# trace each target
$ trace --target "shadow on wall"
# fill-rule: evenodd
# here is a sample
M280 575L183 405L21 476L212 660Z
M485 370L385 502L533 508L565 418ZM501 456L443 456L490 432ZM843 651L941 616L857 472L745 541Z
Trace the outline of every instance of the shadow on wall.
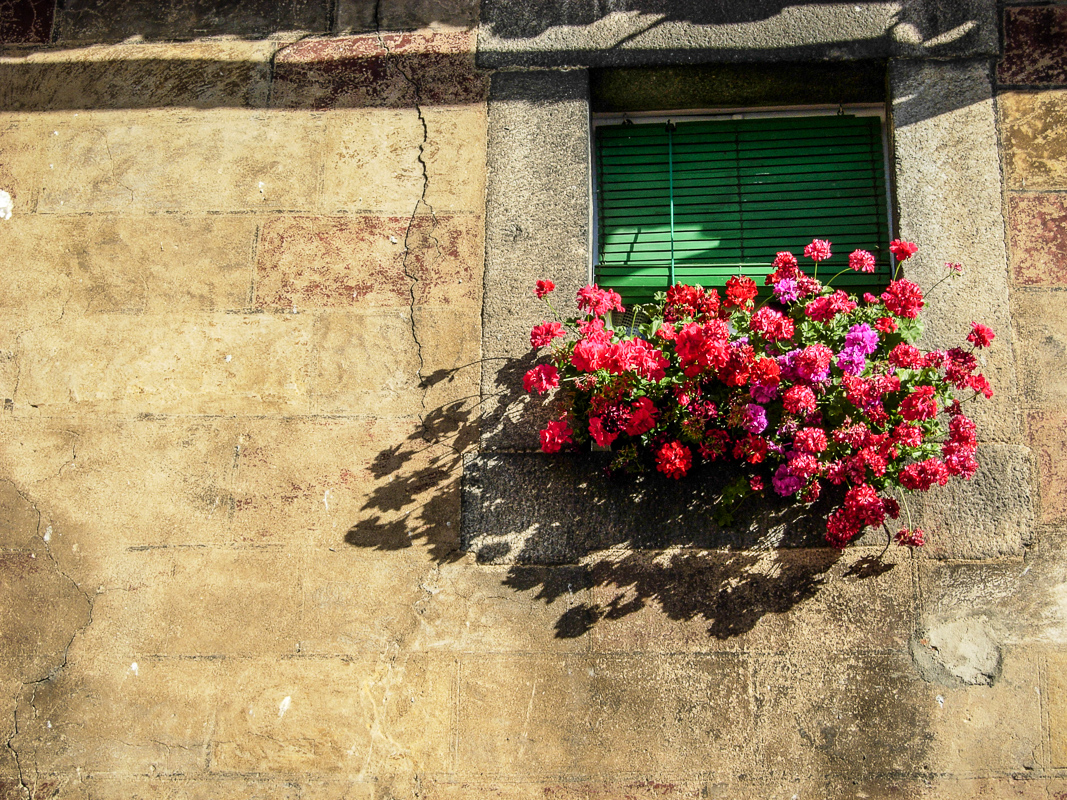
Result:
M631 48L593 36L573 53L560 53L544 62L543 45L510 44L497 65L490 44L475 48L478 0L406 0L396 3L373 3L362 0L309 0L230 2L219 0L116 0L17 0L12 6L0 1L0 46L17 44L0 64L0 111L34 111L229 107L298 110L350 108L393 108L484 103L488 97L488 73L479 65L514 67L527 62L535 66L632 66L682 64L816 62L830 64L849 59L883 59L895 56L958 57L984 52L978 38L988 35L989 24L968 3L950 4L913 0L889 15L890 27L870 39L854 38L865 27L850 17L823 42L796 48L782 46L776 37L770 44L695 50L685 43L700 32L770 19L789 9L841 7L842 18L855 14L852 1L813 4L774 2L717 4L635 0L583 3L548 0L523 5L507 0L485 0L481 5L483 32L510 42L553 29L569 41L578 24L621 14L649 16L649 28L685 23L652 49ZM212 53L169 48L165 58L143 57L137 42L192 40L206 36L256 40L259 44L209 40L210 47L232 50L222 59ZM921 107L902 97L895 105L895 124L900 127L983 99L946 91L944 108ZM272 35L299 36L313 34L296 42L262 42ZM895 29L903 25L912 44L900 45ZM122 42L122 48L88 47ZM428 30L438 23L447 29Z
M568 606L555 623L557 638L582 636L602 620L618 620L655 603L670 620L706 622L708 636L725 640L751 631L764 615L784 613L815 596L842 554L824 544L820 515L773 503L739 510L735 526L718 527L710 518L726 480L710 468L683 483L660 476L610 478L604 474L605 459L589 456L518 453L481 456L472 452L485 419L474 400L459 401L426 413L423 426L401 444L378 453L371 470L381 485L367 497L360 517L344 536L350 546L393 552L421 545L440 563L453 562L472 551L479 562L510 565L502 585L550 605L583 589L591 600ZM875 577L895 567L872 557L855 562L846 575L851 581ZM519 386L527 362L509 362L500 373L505 385ZM452 379L453 372L443 370L426 379L428 385ZM462 534L451 527L462 503ZM496 483L490 492L480 492L486 479ZM504 467L484 466L503 459Z
M781 0L757 0L741 3L711 3L700 0L598 0L576 3L571 0L437 0L392 0L386 4L375 0L103 0L9 0L0 4L0 43L77 45L122 42L134 38L144 41L174 41L206 36L226 36L257 39L288 33L320 35L407 30L433 27L472 28L481 22L493 36L509 39L531 38L567 26L590 26L612 14L649 18L640 33L677 23L699 26L736 25L768 20L794 8L814 4ZM923 41L930 41L955 31L963 31L974 15L969 3L938 3L904 0L896 19L915 27ZM854 0L823 0L819 6L856 7Z
M51 42L62 44L118 43L135 37L144 41L173 41L205 36L224 36L258 39L286 33L328 34L371 32L378 30L411 30L430 27L470 28L477 24L478 0L439 0L435 2L400 0L384 3L373 0L3 0L0 4L0 43L41 44Z
M482 22L495 36L512 39L537 37L552 27L593 25L611 14L639 15L649 18L649 24L641 32L676 23L703 26L736 25L764 21L780 15L791 8L809 6L814 4L784 0L752 0L748 2L727 2L711 3L699 0L600 0L596 2L576 3L565 0L528 0L519 7L507 0L482 0ZM927 3L916 0L892 5L898 9L897 20L915 25L927 41L965 25L973 19L973 11L967 4L945 3ZM819 6L856 7L854 0L823 0Z

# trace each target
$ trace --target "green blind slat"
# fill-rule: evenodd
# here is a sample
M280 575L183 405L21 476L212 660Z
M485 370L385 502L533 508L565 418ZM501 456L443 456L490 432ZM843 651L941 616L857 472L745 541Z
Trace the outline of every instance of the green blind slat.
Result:
M667 131L663 124L604 126L597 129L598 283L617 289L628 303L649 301L655 291L665 290L671 254L670 186L673 182L675 279L718 287L740 271L762 282L775 253L786 248L799 256L804 245L816 236L833 241L835 254L822 268L836 273L847 264L848 252L861 247L874 253L879 264L873 276L847 272L834 282L855 291L877 288L887 282L892 266L888 250L888 224L880 120L849 116L827 116L691 122L677 123L672 134L672 173L668 174Z

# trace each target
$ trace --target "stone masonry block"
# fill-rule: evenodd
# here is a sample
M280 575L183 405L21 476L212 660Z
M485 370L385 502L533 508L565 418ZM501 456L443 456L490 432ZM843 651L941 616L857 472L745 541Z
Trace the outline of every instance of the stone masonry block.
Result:
M1067 640L1067 607L1063 583L1063 568L1059 558L1059 541L1042 542L1049 552L1025 560L1007 559L979 562L925 561L919 565L917 591L920 600L917 615L919 629L950 634L963 644L985 640L992 645L992 659L978 647L959 647L953 657L935 656L943 668L936 677L959 686L965 676L980 686L988 676L998 681L1004 667L1004 651L1039 646L1052 648L1061 647ZM975 631L977 636L955 636L954 631L966 634ZM994 666L987 671L982 661Z
M1008 228L1013 280L1018 285L1050 287L1061 287L1067 285L1067 199L1063 195L1048 193L1023 194L1013 193L1008 196L1009 222Z
M6 3L0 10L0 44L33 44L49 42L51 37L55 6L54 0L19 0L13 3Z
M233 488L233 538L239 542L348 550L350 545L375 551L413 551L426 539L444 535L441 531L454 526L450 486L456 481L457 455L446 445L427 442L418 419L368 415L352 418L324 417L246 419L239 422Z
M1013 294L1014 324L1019 343L1020 392L1028 406L1062 406L1067 400L1067 382L1064 378L1062 366L1067 355L1067 310L1059 292L1020 292Z
M1000 674L993 686L971 686L952 688L931 684L916 687L920 707L927 716L933 734L926 761L936 774L950 775L999 774L1018 774L1038 767L1038 756L1042 748L1042 719L1039 668L1036 656L1023 650L1006 650Z
M661 553L604 552L588 559L593 651L628 652L705 652L709 650L739 650L765 652L798 651L810 648L823 652L905 649L912 628L912 576L904 555L897 548L879 560L880 550L853 548L842 554L829 550L774 550L767 552L699 552L669 551Z
M54 167L43 172L39 210L55 213L118 211L127 213L198 211L316 210L317 180L325 132L322 118L299 112L222 109L191 111L168 109L148 111L90 112L56 121L55 133L46 140L47 162Z
M468 558L442 565L427 575L421 586L425 597L418 603L419 629L405 645L427 651L447 649L467 654L584 652L590 644L584 627L578 619L584 612L589 576L583 567L504 567L474 566Z
M1055 524L1067 520L1067 460L1063 457L1067 451L1067 412L1050 410L1033 410L1027 416L1029 439L1036 458L1040 495L1040 521L1046 524Z
M856 761L862 759L864 779L921 770L929 763L931 734L930 707L933 699L914 673L906 656L900 652L882 654L830 655L820 658L788 654L755 658L754 685L758 727L752 734L757 744L761 769L776 777L805 776L827 785L850 775Z
M435 213L465 212L481 215L484 210L485 110L479 106L423 108L421 118L415 109L372 109L331 113L326 121L329 133L323 181L323 207L328 212L343 211L400 216L431 210Z
M1046 658L1048 681L1048 710L1051 751L1051 760L1049 766L1056 768L1067 768L1067 656L1062 653L1050 653Z
M115 587L95 596L92 624L71 648L82 668L94 663L100 671L119 664L143 663L155 657L283 656L296 652L299 640L302 552L250 547L173 547L148 545L117 553L110 563L105 585Z
M1054 6L1036 7L1005 8L1003 20L1004 54L997 71L998 80L1004 84L1050 85L1067 84L1067 8Z
M0 187L11 195L13 203L13 215L31 214L36 211L43 170L48 170L48 162L45 157L46 137L52 134L48 119L0 112Z
M446 655L404 655L394 658L383 654L342 659L292 658L268 663L249 661L233 664L218 699L216 726L212 734L210 770L218 773L245 772L285 774L306 777L333 777L339 774L451 771L453 767L449 709L453 706L456 674L454 657Z
M753 712L749 697L748 665L743 657L730 654L661 656L629 655L613 656L541 656L507 655L465 657L461 664L457 767L465 773L474 772L491 779L549 775L566 777L608 773L619 778L665 773L677 779L713 772L745 772L753 763L750 749ZM671 747L649 746L649 742L671 742Z
M511 783L473 780L448 782L437 780L428 786L427 800L534 800L549 798L556 800L614 800L619 797L628 800L698 800L707 797L705 783L700 780L681 781L675 780L666 781L643 779L617 781L592 779L580 780Z
M279 44L271 41L220 41L216 40L154 44L125 43L118 45L63 49L43 49L6 57L0 64L0 108L23 112L116 110L163 108L265 107L270 87L270 61Z
M271 775L251 777L241 776L161 775L149 776L117 775L105 774L41 776L40 786L57 786L56 797L62 800L117 800L121 798L151 798L155 800L256 800L268 796L275 800L374 800L374 784L370 782L305 780L298 784L281 777Z
M1052 190L1067 188L1067 90L1056 89L1037 92L1009 91L999 94L1006 183L1009 189Z
M424 30L416 33L391 33L304 41L284 48L276 60L276 82L271 102L278 107L297 108L311 107L324 109L377 107L410 108L417 106L459 105L485 102L488 86L487 76L474 66L474 35L468 32L436 32Z
M90 621L90 601L73 581L62 573L48 551L47 543L38 538L31 549L0 553L0 624L3 630L3 647L0 651L0 679L5 685L10 681L26 684L47 679L62 666L66 658L66 649L75 634Z
M514 406L521 405L521 374L513 362L529 354L529 328L543 319L547 311L532 295L536 279L550 278L558 285L554 300L561 309L589 279L590 137L588 111L588 76L582 71L565 72L497 73L493 79L489 116L488 183L486 197L486 249L482 397L487 400L484 447L525 449L537 444L536 424L515 425L512 421Z
M1033 474L1032 455L1028 447L987 443L980 446L978 452L979 470L970 481L953 480L946 487L935 487L918 498L918 503L911 506L913 514L919 509L915 522L927 532L927 543L922 552L938 557L975 559L1022 555L1023 547L1032 541L1034 522Z
M294 308L409 308L413 303L434 305L477 304L481 297L482 226L480 216L423 215L416 217L273 217L263 224L257 248L256 307L283 310Z
M140 35L148 39L175 39L225 35L252 38L265 38L274 33L304 31L316 33L329 31L328 3L322 0L243 0L239 3L192 0L121 0L117 4L111 0L67 0L62 4L56 23L56 39L61 42L113 42Z
M50 551L66 572L90 589L120 585L110 577L121 573L112 564L127 547L227 544L232 511L234 454L238 441L237 428L230 420L209 418L99 419L42 419L8 418L0 428L0 462L3 466L2 478L10 480L32 499L41 515L40 536L48 535Z
M426 409L447 406L471 397L476 376L463 366L477 362L480 343L479 313L476 307L446 308L423 307L416 309L414 330L409 312L401 311L355 314L327 313L319 316L313 340L314 360L311 367L311 408L316 413L366 414L388 407L392 415L411 415ZM419 389L429 379L449 374L459 374L460 380L438 382L431 391L433 399L424 398Z
M998 40L995 6L982 0L920 1L903 4L880 2L859 6L848 4L748 4L712 5L692 0L657 6L604 6L549 0L521 7L507 0L483 0L478 52L480 64L496 68L637 66L651 64L721 61L788 61L902 57L964 58L996 55Z
M302 598L300 652L308 654L341 654L380 653L394 646L405 652L462 652L466 653L537 652L575 652L585 650L588 644L579 625L567 627L568 611L579 609L585 583L581 568L472 568L472 564L444 557L438 565L420 549L387 551L341 545L333 552L318 549L304 567L300 583Z
M78 407L111 413L233 413L240 409L257 413L281 410L306 411L311 367L308 360L315 337L315 319L307 315L253 315L207 314L153 318L149 325L143 317L117 314L69 319L28 332L21 338L23 367L16 403L23 409L30 405L50 415ZM380 391L380 376L403 369L388 356L397 354L395 346L392 350L378 349L375 378L365 377Z
M37 686L32 709L27 699L19 708L19 732L12 745L26 755L22 769L43 774L108 773L115 774L196 773L202 770L205 751L219 708L219 686L228 667L218 660L180 659L133 662L115 658L96 669L85 668L72 658L55 679Z
M1057 777L1046 777L1036 778L1023 774L1019 775L974 778L961 778L945 777L930 781L920 788L916 796L926 800L1043 800L1061 795L1067 795L1067 781Z
M42 533L40 529L41 515L38 509L27 497L20 493L19 486L6 475L0 478L0 547L5 551L31 551L34 545L33 540Z
M356 33L375 30L396 31L425 29L442 30L476 28L479 18L479 0L403 0L383 6L370 0L337 0L337 29L343 32Z
M831 509L828 492L813 510L770 498L744 506L730 525L722 526L713 521L722 492L733 475L711 464L681 483L660 475L606 477L606 456L525 452L468 454L463 461L462 547L484 563L574 564L596 551L612 549L626 550L783 548L826 547L824 515ZM880 537L872 535L872 544L877 544Z
M0 313L27 326L51 322L66 314L126 313L133 314L247 309L252 281L251 266L256 227L254 218L230 216L208 217L155 216L132 219L115 215L76 216L16 214L0 228L0 247L8 255L5 272L9 290L0 297Z
M924 314L924 345L929 348L959 346L978 316L998 333L996 345L982 354L982 369L996 389L994 399L971 407L982 440L1017 442L1021 434L1008 290L1008 267L1005 256L1000 160L992 86L986 61L944 62L899 61L891 64L890 77L894 122L896 185L901 235L919 245L919 255L905 263L904 276L929 289L946 275L945 261L963 263L963 275L939 286Z

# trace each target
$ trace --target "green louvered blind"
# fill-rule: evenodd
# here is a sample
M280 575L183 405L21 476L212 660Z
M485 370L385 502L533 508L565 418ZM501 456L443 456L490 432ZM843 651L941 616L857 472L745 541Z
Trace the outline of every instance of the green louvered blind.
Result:
M601 286L615 288L627 303L646 302L669 285L672 261L675 281L706 286L723 286L731 275L745 274L762 286L776 251L791 250L806 269L814 263L802 257L803 247L815 237L833 242L833 257L819 266L819 277L825 281L847 266L848 254L859 247L871 251L878 261L875 274L844 273L833 284L854 293L884 287L890 277L889 231L881 123L877 117L839 115L767 118L601 126L596 128L598 238L596 280Z

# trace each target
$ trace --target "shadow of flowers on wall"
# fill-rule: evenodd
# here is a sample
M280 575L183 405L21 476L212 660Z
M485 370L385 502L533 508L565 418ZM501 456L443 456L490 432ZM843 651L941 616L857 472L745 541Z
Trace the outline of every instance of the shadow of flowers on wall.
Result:
M603 473L604 459L595 455L549 456L533 452L481 454L475 450L487 418L479 398L465 398L428 411L406 439L379 452L370 467L376 482L344 540L353 547L393 552L420 546L440 565L469 559L480 564L505 565L501 585L561 611L554 625L557 639L575 638L628 617L637 630L670 620L706 639L728 640L750 632L767 616L781 615L817 596L832 581L865 581L895 568L869 555L856 559L825 546L818 517L813 521L789 507L755 506L743 511L728 529L715 525L710 514L726 479L710 471L699 483L700 489L656 476L635 482L632 477L612 478ZM504 425L526 425L521 411L504 420ZM452 378L444 371L427 379L435 384Z

